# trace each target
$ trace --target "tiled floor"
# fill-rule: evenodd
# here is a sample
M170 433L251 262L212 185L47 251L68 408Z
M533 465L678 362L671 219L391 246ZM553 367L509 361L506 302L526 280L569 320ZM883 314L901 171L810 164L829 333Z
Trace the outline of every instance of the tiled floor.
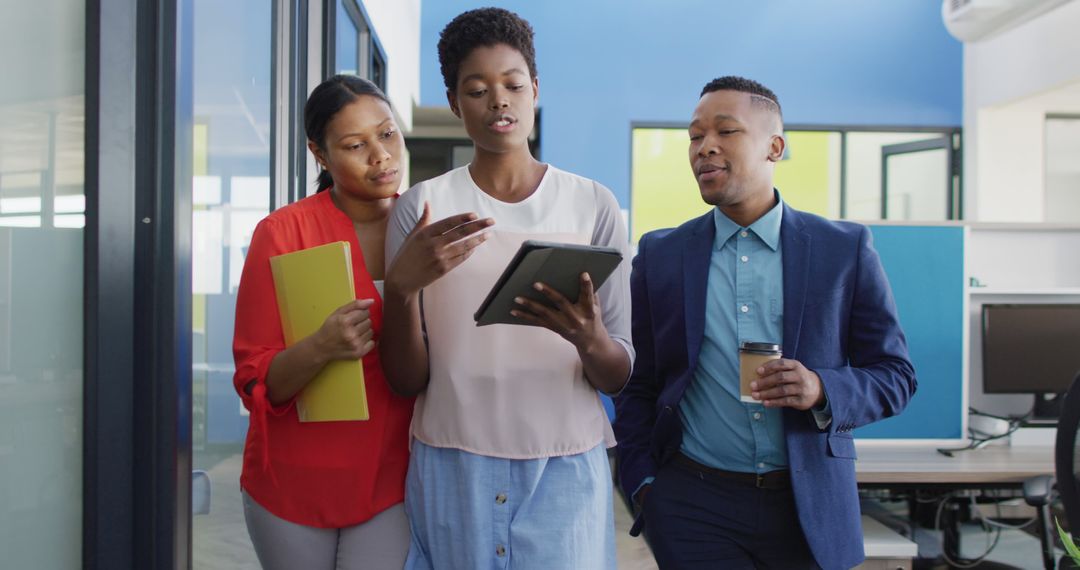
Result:
M259 566L252 549L246 530L238 482L240 469L240 455L234 455L226 458L209 469L213 488L211 514L194 516L194 569L199 570L258 570ZM620 570L657 570L656 565L644 541L627 535L631 519L620 498L616 496L614 501L618 566ZM1036 570L1042 567L1040 558L1038 541L1026 534L1018 531L1004 531L987 560L1008 564L1016 568ZM979 525L964 525L962 542L963 554L970 557L981 554L986 544L985 535ZM920 528L917 538L922 556L936 556L940 550L940 534Z
M212 483L212 496L211 511L209 515L199 515L193 518L193 567L197 570L258 570L259 566L247 534L238 482L241 464L241 455L234 455L224 459L208 470ZM631 519L620 498L615 496L616 544L619 570L656 570L657 567L643 539L628 536Z

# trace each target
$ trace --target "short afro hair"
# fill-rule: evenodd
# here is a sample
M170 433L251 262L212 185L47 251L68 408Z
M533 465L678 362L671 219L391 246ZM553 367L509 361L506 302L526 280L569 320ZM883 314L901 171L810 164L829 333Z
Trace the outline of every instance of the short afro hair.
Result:
M757 81L737 76L726 76L714 79L703 87L700 97L715 91L728 90L746 93L750 95L753 104L761 106L776 113L782 118L782 112L778 97L773 91Z
M533 39L533 30L528 22L513 12L499 8L482 8L464 12L456 17L442 30L438 44L438 55L445 86L450 91L456 91L460 64L478 47L488 47L504 44L518 51L526 61L531 78L537 77Z

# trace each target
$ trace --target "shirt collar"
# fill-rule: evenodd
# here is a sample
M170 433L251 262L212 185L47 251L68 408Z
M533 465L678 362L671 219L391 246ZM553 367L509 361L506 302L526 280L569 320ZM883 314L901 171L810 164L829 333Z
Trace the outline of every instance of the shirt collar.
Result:
M780 233L783 211L783 200L778 190L774 190L777 201L774 207L747 228L761 239L773 252L778 250L780 239ZM724 243L743 228L729 218L718 208L714 208L714 222L716 231L715 248L720 249Z

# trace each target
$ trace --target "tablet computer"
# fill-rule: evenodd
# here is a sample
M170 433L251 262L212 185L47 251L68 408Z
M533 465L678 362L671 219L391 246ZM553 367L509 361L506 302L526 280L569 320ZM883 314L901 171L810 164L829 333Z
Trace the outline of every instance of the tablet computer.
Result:
M523 243L474 315L477 326L496 324L532 324L509 314L517 305L514 301L515 297L524 297L549 306L554 306L547 297L533 288L533 283L542 282L559 292L573 302L577 301L580 291L580 274L588 272L594 285L594 290L598 290L622 260L622 254L616 248L528 240Z

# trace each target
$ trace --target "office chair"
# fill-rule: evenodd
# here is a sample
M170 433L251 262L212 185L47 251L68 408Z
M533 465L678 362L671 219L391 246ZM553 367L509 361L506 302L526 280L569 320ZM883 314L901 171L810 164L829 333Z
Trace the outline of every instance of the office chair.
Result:
M1080 442L1077 437L1080 430L1080 374L1078 372L1064 398L1058 424L1055 446L1055 476L1044 475L1028 479L1024 485L1024 497L1028 504L1037 508L1044 567L1049 570L1054 570L1053 550L1056 531L1051 514L1050 506L1056 495L1064 506L1066 526L1070 532L1080 527L1080 456L1077 452ZM1076 568L1066 554L1060 561L1058 568Z

